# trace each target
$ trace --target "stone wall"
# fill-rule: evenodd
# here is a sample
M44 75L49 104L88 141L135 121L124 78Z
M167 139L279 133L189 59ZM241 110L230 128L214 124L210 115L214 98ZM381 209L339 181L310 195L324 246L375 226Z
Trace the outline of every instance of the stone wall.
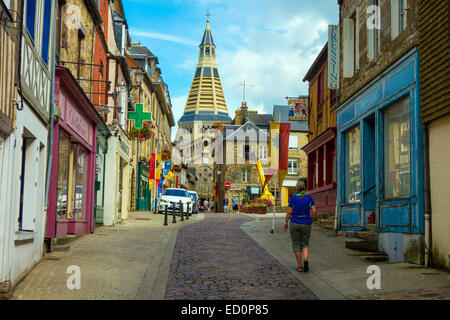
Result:
M380 1L381 17L380 46L380 53L373 59L369 61L368 57L367 14L368 1L364 0L345 0L341 6L340 18L341 30L340 45L341 49L340 62L341 73L340 90L340 104L344 102L386 68L405 54L411 49L418 45L419 37L417 22L418 8L415 1L408 0L407 23L406 30L398 35L393 41L391 38L391 1ZM358 10L359 14L359 26L356 27L359 32L359 55L357 58L359 61L359 67L351 78L344 78L343 73L344 45L343 41L344 37L343 32L343 19L351 17Z

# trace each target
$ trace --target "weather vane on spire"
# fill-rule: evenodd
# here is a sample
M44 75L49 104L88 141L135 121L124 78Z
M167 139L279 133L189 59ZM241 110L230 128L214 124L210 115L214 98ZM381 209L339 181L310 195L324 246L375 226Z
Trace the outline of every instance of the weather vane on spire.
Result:
M209 22L209 17L210 19L211 15L209 11L209 9L207 9L207 13L206 14L207 18L207 22Z

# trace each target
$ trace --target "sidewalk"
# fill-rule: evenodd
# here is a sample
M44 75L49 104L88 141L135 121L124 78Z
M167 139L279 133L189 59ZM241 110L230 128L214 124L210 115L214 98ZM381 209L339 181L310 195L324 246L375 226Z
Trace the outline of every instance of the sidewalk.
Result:
M345 237L339 236L317 225L314 225L310 243L310 273L300 273L296 271L297 264L292 250L289 232L283 232L284 219L280 218L281 214L276 214L275 227L275 232L271 235L272 221L272 215L267 214L263 216L259 215L254 221L242 224L241 228L246 232L290 271L321 299L399 299L403 300L424 299L450 299L450 273L407 263L390 264L385 262L375 263L381 268L381 290L368 290L366 283L370 275L366 273L367 267L374 264L363 261L357 255L360 252L345 248Z
M178 216L176 224L172 224L172 215L168 218L169 226L163 226L164 215L145 212L132 212L128 219L113 227L98 227L93 234L86 235L70 243L69 251L54 252L45 255L42 260L15 289L12 299L41 299L45 300L72 299L82 299L86 300L99 299L164 299L168 276L177 234L179 228L203 219L201 214L191 216L189 220L181 222ZM65 272L70 265L75 265L81 268L81 290L69 290L66 286L66 282L70 275Z

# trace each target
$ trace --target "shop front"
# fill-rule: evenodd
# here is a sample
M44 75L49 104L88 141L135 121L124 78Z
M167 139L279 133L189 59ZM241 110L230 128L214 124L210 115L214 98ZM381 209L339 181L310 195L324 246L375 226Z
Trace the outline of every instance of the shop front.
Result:
M307 184L308 192L313 198L316 204L318 214L330 214L334 216L336 208L336 154L336 127L331 127L318 136L302 148L307 153L308 159L308 175Z
M150 168L149 165L143 162L139 161L138 164L137 187L136 201L137 205L136 206L136 210L141 211L150 211L151 199L151 195L149 187L149 172Z
M111 135L105 123L102 122L97 125L97 148L95 166L95 196L94 219L95 225L102 225L104 222L105 192L106 166L106 155L108 151L108 144L107 140Z
M367 229L367 223L374 223L378 234L378 249L389 255L390 262L404 261L421 264L423 257L424 207L422 137L423 131L420 114L418 52L414 49L390 67L338 109L337 114L338 185L337 190L338 210L338 229L343 230L361 231Z
M128 210L130 183L129 184L130 160L130 141L125 133L120 126L116 124L108 127L112 134L108 141L108 152L106 157L107 161L108 174L105 179L106 188L105 189L105 194L108 200L105 204L104 221L104 225L107 226L115 225L118 221L123 220L128 218Z
M49 194L46 238L58 238L65 237L70 234L81 234L93 232L94 218L95 166L96 144L96 126L102 120L68 69L61 67L57 67L55 77L55 103L58 108L54 126L53 147L53 156Z

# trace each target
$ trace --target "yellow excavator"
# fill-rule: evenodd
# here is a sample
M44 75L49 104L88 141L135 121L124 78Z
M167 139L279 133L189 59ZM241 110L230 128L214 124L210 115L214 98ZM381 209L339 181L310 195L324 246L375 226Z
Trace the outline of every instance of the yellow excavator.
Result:
M263 193L259 199L263 201L267 199L271 201L273 204L274 200L274 197L270 191L269 192L267 183L264 187L265 182L265 178L264 173L260 160L257 160L257 169L259 177L261 184L261 186L264 186Z

